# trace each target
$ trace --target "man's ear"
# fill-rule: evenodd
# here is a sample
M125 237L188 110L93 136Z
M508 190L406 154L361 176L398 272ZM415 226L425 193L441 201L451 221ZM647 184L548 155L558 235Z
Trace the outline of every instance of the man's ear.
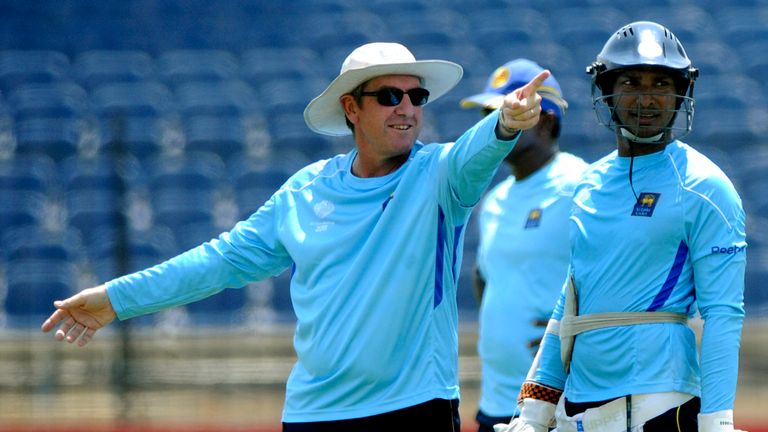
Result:
M350 94L346 94L341 96L339 100L343 110L348 119L354 123L356 122L357 114L359 107L354 97ZM354 115L354 120L352 119Z

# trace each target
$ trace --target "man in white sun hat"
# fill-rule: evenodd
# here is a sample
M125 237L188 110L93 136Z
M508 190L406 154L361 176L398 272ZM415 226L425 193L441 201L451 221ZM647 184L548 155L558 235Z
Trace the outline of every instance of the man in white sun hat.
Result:
M407 48L397 43L369 43L354 50L343 63L339 76L306 107L304 117L311 130L328 135L354 135L354 151L311 164L293 175L270 199L249 218L217 238L157 266L107 282L55 304L56 310L42 326L48 332L61 323L55 338L86 345L97 330L117 318L122 320L209 297L227 287L235 288L291 270L291 296L297 320L294 343L298 359L288 379L282 420L284 431L379 431L428 424L431 431L458 431L458 353L456 287L465 223L502 161L515 144L520 131L538 124L541 97L535 91L550 74L546 70L506 97L498 111L479 122L454 143L426 145L417 141L422 124L422 105L446 93L459 82L463 70L458 64L439 60L416 60Z

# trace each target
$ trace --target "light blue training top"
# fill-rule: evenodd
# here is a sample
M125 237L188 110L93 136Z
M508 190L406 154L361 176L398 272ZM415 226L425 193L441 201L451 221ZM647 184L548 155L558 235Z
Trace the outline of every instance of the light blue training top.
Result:
M548 333L534 381L564 389L567 399L574 402L599 401L631 394L678 391L702 397L701 413L708 413L733 408L738 372L738 354L744 313L743 296L746 258L745 217L740 198L726 175L710 160L686 144L676 141L666 146L664 151L634 158L633 183L639 198L635 199L629 184L630 158L618 157L616 152L593 164L576 190L571 221L572 270L579 295L579 313L662 311L694 314L698 308L704 323L699 359L694 332L687 326L679 324L649 324L595 330L576 335L570 375L566 378L559 355L559 339ZM564 298L562 295L553 313L553 319L562 319Z
M573 192L578 181L587 166L586 162L572 154L561 152L550 163L519 182L512 175L491 189L484 200L478 217L480 236L477 258L478 267L486 283L480 308L478 349L482 367L481 392L479 407L487 416L504 417L516 414L517 398L537 348L528 346L530 341L543 337L544 327L534 325L536 319L546 323L559 296L563 281L567 274L570 256L568 226Z
M387 176L361 179L350 172L356 151L312 164L293 175L258 211L226 233L160 265L108 282L108 294L121 320L202 299L229 287L241 287L249 282L269 278L292 266L291 297L297 320L294 338L297 361L287 382L283 422L311 422L363 417L399 409L437 398L459 398L456 284L461 263L464 228L472 208L480 199L502 161L517 140L499 141L494 133L499 114L488 115L454 143L425 145L417 141L406 164Z

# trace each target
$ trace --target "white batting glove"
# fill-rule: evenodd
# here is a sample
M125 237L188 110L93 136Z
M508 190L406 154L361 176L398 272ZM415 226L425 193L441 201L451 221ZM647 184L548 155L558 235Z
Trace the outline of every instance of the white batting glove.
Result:
M740 430L734 429L733 416L733 410L723 410L712 413L702 414L698 414L698 432L746 432Z
M523 400L522 404L520 417L513 419L508 425L502 424L494 425L494 432L548 432L550 427L554 421L556 405L540 400L527 398Z

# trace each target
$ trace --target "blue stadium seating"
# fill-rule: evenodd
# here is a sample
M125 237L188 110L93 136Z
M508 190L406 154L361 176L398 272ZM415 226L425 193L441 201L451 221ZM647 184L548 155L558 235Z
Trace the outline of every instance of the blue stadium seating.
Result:
M14 227L5 231L2 236L3 252L3 259L10 265L14 265L14 261L29 259L70 261L75 262L79 259L82 248L82 241L78 231L71 229L60 231L51 231L37 225Z
M56 166L51 158L44 155L20 155L5 159L0 159L0 235L6 231L15 227L31 225L43 225L45 216L44 209L48 200L48 196L52 195L56 179Z
M24 84L45 83L50 83L68 81L72 80L72 66L69 59L64 53L54 50L5 50L0 52L0 91L6 94Z
M278 149L275 152L281 156L268 159L263 159L242 157L232 161L229 165L230 169L229 181L235 192L235 198L239 212L239 219L246 219L268 200L274 192L278 190L285 181L299 169L314 160L300 152Z
M5 301L5 312L12 318L11 323L18 323L39 326L41 317L47 316L50 312L54 300L66 298L76 291L78 270L72 261L57 259L43 259L31 258L15 260L12 265L7 266L6 273L7 291Z
M196 115L186 117L184 123L184 130L186 141L185 151L198 152L210 152L218 155L225 159L246 151L246 132L243 121L239 115Z
M148 162L147 171L150 196L155 224L167 227L173 232L180 247L188 248L194 245L190 243L207 240L211 237L214 229L214 219L213 215L218 193L225 183L224 175L226 170L224 163L217 155L210 153L186 153L178 155L158 157Z
M42 154L47 155L56 160L60 160L77 154L79 141L81 121L77 118L57 117L50 118L29 118L17 121L16 128L17 145L16 150L17 154Z
M74 74L78 82L85 87L91 90L105 84L125 82L138 82L156 79L156 72L155 61L147 52L139 50L90 50L78 54L73 64Z
M166 227L155 226L145 230L137 230L128 226L123 234L111 228L104 228L96 230L94 237L99 238L98 242L88 247L88 257L92 270L98 281L107 281L127 273L145 269L172 257L180 252L172 231ZM125 247L125 251L118 250ZM122 241L120 235L124 235Z
M199 49L184 49L182 50L171 50L160 55L156 62L159 79L172 88L184 83L195 82L217 82L236 79L239 72L239 60L230 52L225 50Z
M231 115L240 114L257 110L262 103L259 99L256 90L245 81L236 79L213 82L189 82L179 85L175 91L177 108L181 115L218 115L222 114Z
M37 154L30 155L19 155L9 158L4 158L0 159L0 193L15 191L20 192L34 192L47 193L54 184L56 180L56 164L49 156Z
M723 41L730 46L737 47L742 44L749 42L760 41L764 43L768 43L768 6L760 7L756 8L747 6L736 5L720 10L715 17L717 27Z
M470 11L467 17L469 24L469 37L475 44L494 50L501 51L507 55L520 56L515 52L506 48L506 44L513 42L526 44L546 40L550 34L549 23L545 14L532 8L504 6L481 8ZM514 20L510 20L510 16L514 16Z
M299 79L310 77L327 75L328 80L334 77L338 72L341 61L335 64L327 74L322 59L314 49L302 46L281 47L265 46L263 47L254 47L247 50L241 55L241 67L240 74L242 78L256 87L267 81L278 78Z
M302 12L292 18L289 24L302 31L291 31L283 33L289 45L296 45L309 47L319 53L323 53L326 49L339 46L347 46L349 51L364 43L382 40L387 34L385 30L387 26L377 15L358 10L347 12L330 12L324 11L313 13ZM392 23L388 23L391 29Z
M608 0L543 0L525 5L499 0L394 0L319 0L294 3L139 0L118 3L97 1L67 2L47 0L41 2L8 1L0 5L5 24L0 27L0 198L0 237L19 229L55 225L52 208L64 204L69 228L80 229L88 264L100 280L119 274L114 248L117 227L124 221L132 239L129 270L145 266L218 235L213 209L227 199L234 200L240 218L255 211L290 174L311 161L354 146L350 138L331 139L308 131L302 119L303 108L336 76L346 55L360 43L377 40L405 42L419 58L444 58L463 64L466 76L454 91L425 108L423 139L451 141L478 119L476 111L459 109L458 100L481 90L490 71L514 57L530 57L555 73L571 106L564 120L560 146L591 161L613 150L612 133L596 123L590 104L589 79L584 72L611 33L631 20L654 19L671 27L703 74L696 85L697 109L693 133L686 139L711 157L734 179L753 221L766 211L764 149L768 65L765 54L768 13L764 0L640 0L627 5ZM41 276L7 275L13 286L8 293L6 308L14 313L48 310L51 298L70 291L81 269L52 258L50 268L64 267L61 277L42 271ZM248 289L229 290L188 310L196 315L207 310L232 311L240 318L253 305ZM768 300L755 286L768 282L763 262L750 261L747 296L758 303ZM272 306L280 310L290 309L288 271L273 281ZM468 251L460 273L460 304L467 310L475 306L467 289L473 257ZM768 243L752 232L751 257L764 257ZM183 156L200 151L215 153L207 165ZM121 180L127 183L125 208L116 194ZM43 293L40 305L25 300L30 290ZM42 260L27 258L23 268L40 268ZM160 245L149 241L152 236L166 239ZM466 247L471 250L474 239L468 234Z
M470 33L469 25L465 16L450 9L433 8L427 14L411 14L401 13L390 16L387 20L387 26L393 38L408 46L422 44L442 44L446 46L456 42L465 41Z
M8 104L15 119L40 118L75 118L87 115L90 111L90 102L88 93L80 86L71 81L49 83L35 83L20 85L11 90L8 97Z
M164 113L173 108L173 96L167 86L155 81L141 81L133 82L106 83L94 89L91 93L91 98L99 115L108 117L121 116L156 116Z

